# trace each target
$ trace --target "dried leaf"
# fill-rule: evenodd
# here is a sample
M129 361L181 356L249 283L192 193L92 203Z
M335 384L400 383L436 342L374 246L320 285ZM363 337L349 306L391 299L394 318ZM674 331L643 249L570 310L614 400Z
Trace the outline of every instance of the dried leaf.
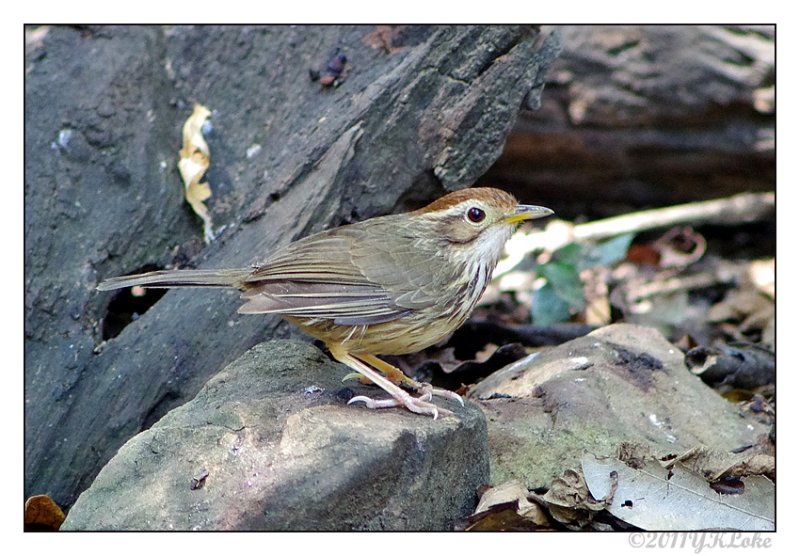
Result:
M705 446L696 446L682 454L661 461L662 466L669 467L679 462L692 472L703 477L712 483L726 477L743 477L757 475L763 475L769 477L775 475L775 457L771 454L760 452L751 453L755 450L766 450L767 448L758 445L745 447L747 453L713 450Z
M528 490L519 480L510 480L500 485L496 486L490 488L484 492L474 513L477 514L496 506L505 504L509 502L513 502L517 504L520 510L525 510L534 505L527 500Z
M577 471L568 469L558 478L553 481L549 490L542 498L552 516L557 520L572 529L582 529L592 521L594 513L606 508L606 503L603 499L598 500L592 497L583 475Z
M770 349L763 346L751 344L739 344L737 345L721 345L717 347L699 346L688 351L685 359L687 366L692 373L699 376L708 384L716 387L723 385L744 389L752 389L775 382L775 353Z
M448 347L438 351L433 358L426 358L408 374L429 382L435 382L437 386L455 391L459 390L462 386L476 383L498 370L513 362L522 358L527 354L525 348L516 342L498 347L491 352L475 353L475 359L461 361L455 357L456 348Z
M751 315L773 307L773 302L755 290L748 288L740 288L730 292L724 300L712 306L708 312L707 321L714 323L726 321L740 321Z
M65 519L65 515L58 505L48 495L35 495L28 498L25 503L24 514L25 530L46 531L57 531Z
M214 239L211 217L204 203L212 194L209 183L201 181L210 164L210 155L209 148L202 134L203 125L211 113L205 106L196 103L192 114L185 123L183 129L183 147L180 152L180 159L178 163L178 168L185 186L185 198L195 212L204 222L204 238L207 244Z
M707 245L705 238L690 227L673 227L651 245L660 255L659 265L663 268L675 267L684 268L697 261L705 254Z
M723 495L712 489L707 480L681 463L665 467L655 459L648 459L641 468L634 469L614 458L599 458L587 454L582 461L583 475L593 498L612 497L607 509L616 517L632 525L648 530L693 530L724 529L756 531L775 529L774 512L775 485L765 477L755 476L742 478L743 494ZM616 474L613 493L611 475Z
M538 505L528 500L528 490L519 480L510 480L500 485L487 489L481 496L478 506L470 519L471 525L467 526L467 531L496 531L519 530L533 530L550 525L546 515Z
M739 323L733 329L741 338L753 337L770 346L774 346L775 306L774 299L762 293L753 285L748 282L737 289L729 292L723 300L711 307L707 314L706 320L711 323L719 323L726 322Z
M402 42L403 35L409 26L403 25L375 25L372 31L362 38L362 43L376 49L380 48L384 49L391 53L402 49L396 45Z

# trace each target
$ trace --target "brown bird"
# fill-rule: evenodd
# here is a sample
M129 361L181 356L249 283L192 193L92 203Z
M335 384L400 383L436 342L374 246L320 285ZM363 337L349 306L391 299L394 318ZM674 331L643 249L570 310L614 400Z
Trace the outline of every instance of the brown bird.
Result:
M472 188L451 193L414 212L379 217L310 235L277 250L271 257L251 268L224 270L170 270L112 278L98 285L99 291L135 286L158 288L193 287L234 287L240 289L245 302L238 312L278 314L312 336L323 341L334 358L356 371L347 376L376 384L392 396L388 400L357 396L347 403L364 402L368 408L404 407L413 412L438 416L438 407L430 401L434 395L462 401L458 394L417 382L376 356L415 353L444 339L467 319L487 285L507 240L520 222L553 214L548 208L518 204L512 195L494 188ZM417 392L415 397L400 386Z

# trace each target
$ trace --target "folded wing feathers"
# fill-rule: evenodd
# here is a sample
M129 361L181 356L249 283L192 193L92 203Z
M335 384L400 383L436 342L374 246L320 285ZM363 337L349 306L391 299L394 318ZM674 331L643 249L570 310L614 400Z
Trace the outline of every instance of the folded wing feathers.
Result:
M248 290L243 293L246 303L239 309L239 313L278 313L297 317L334 320L338 324L348 325L357 324L372 324L396 319L411 311L393 305L389 293L375 288L338 284L291 282L282 282L273 284L268 283Z
M398 303L398 298L417 301L417 295L394 286L394 280L401 284L409 283L400 276L409 272L385 253L373 252L372 256L363 257L363 253L372 251L362 241L365 233L360 228L339 228L335 236L323 232L287 246L254 270L244 281L244 296L246 303L238 310L243 313L277 313L304 318L333 320L336 324L347 325L375 324L400 318L412 312L417 306ZM376 270L378 276L394 276L388 283L392 287L384 287L374 280Z

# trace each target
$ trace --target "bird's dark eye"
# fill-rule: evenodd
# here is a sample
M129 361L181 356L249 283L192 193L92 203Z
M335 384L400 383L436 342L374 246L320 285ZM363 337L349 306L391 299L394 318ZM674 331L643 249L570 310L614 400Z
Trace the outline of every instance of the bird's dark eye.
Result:
M470 207L467 212L467 217L471 222L475 223L479 223L485 219L486 213L481 209L477 207Z

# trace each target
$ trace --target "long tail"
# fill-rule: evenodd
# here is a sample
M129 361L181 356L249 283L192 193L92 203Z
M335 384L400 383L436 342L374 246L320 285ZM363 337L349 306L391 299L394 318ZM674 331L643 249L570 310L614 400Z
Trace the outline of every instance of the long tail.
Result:
M241 287L244 280L252 271L248 269L229 269L227 270L177 270L157 271L134 275L115 277L104 281L97 286L97 290L104 291L118 289L137 285L154 288L207 287Z

